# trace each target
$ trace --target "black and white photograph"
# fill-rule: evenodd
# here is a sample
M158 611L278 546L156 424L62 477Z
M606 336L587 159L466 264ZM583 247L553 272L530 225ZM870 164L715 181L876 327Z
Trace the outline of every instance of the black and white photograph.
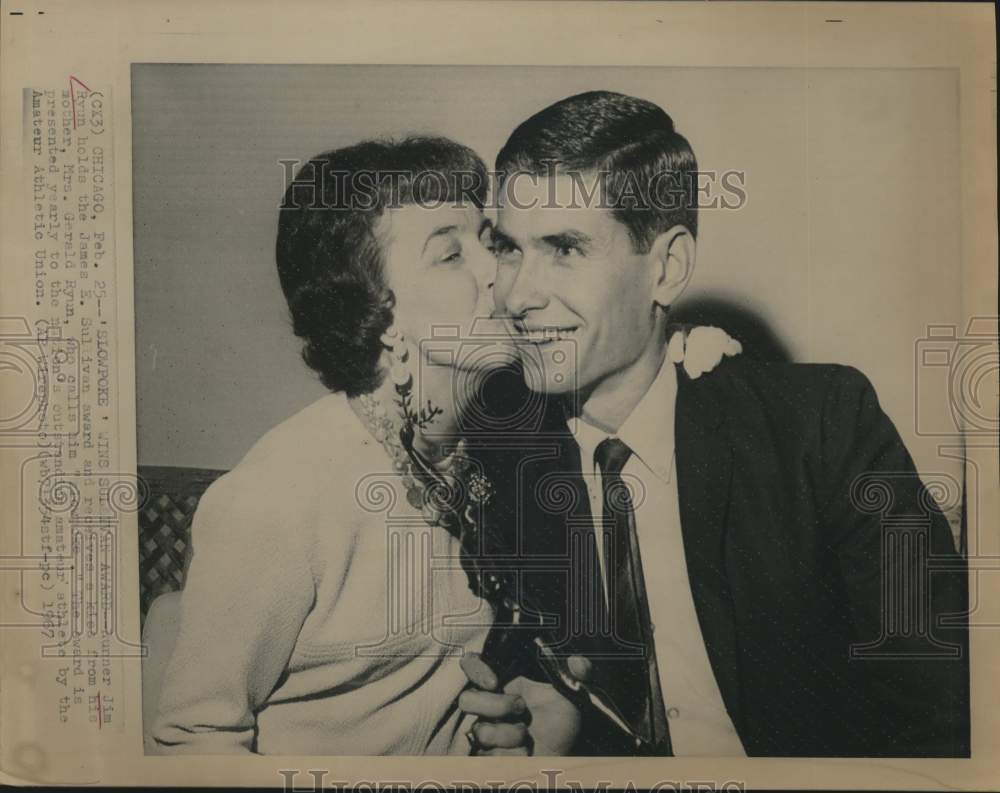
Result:
M0 782L13 785L219 787L350 793L599 790L742 791L764 789L991 790L998 773L1000 621L1000 449L995 12L981 2L616 2L612 0L240 0L0 0L0 645Z
M770 68L558 65L376 65L132 62L130 72L137 472L150 491L138 513L143 747L147 755L927 758L971 757L968 532L963 442L997 424L988 414L957 415L947 389L921 389L927 381L955 382L996 334L996 317L969 324L963 299L959 79L955 68Z

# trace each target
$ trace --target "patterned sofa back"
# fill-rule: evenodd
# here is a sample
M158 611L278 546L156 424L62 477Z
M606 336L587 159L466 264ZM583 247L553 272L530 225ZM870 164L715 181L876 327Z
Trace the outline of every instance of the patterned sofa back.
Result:
M184 576L191 551L190 531L192 519L201 497L210 484L227 471L214 469L139 465L138 474L148 485L148 498L139 512L139 573L141 618L143 625L151 602L162 593L183 589Z

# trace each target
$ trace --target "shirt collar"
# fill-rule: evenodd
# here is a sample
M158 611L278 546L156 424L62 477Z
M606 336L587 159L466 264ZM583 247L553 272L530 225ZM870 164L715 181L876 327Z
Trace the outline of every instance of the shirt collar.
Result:
M591 471L594 464L594 453L598 444L608 437L617 437L627 444L637 458L665 483L671 480L674 456L674 423L677 382L676 367L666 358L654 381L614 436L610 436L605 431L590 424L581 418L576 421L574 434L581 451L581 464L585 471Z

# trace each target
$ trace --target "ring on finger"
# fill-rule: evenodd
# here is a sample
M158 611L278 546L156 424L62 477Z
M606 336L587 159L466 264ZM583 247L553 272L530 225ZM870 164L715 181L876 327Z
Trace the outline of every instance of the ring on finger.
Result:
M464 733L465 737L469 744L470 750L470 755L475 755L482 748L483 748L478 739L476 731L476 726L475 724Z

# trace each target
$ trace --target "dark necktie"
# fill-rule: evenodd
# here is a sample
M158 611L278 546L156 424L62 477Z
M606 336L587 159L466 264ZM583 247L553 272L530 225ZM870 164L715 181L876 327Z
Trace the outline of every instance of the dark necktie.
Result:
M643 740L650 744L654 754L672 754L669 732L659 678L632 500L621 473L632 452L628 446L617 438L606 438L595 449L595 460L601 471L603 492L603 515L605 531L611 533L611 556L605 560L614 635L621 641L622 657L611 662L619 672L620 708Z

